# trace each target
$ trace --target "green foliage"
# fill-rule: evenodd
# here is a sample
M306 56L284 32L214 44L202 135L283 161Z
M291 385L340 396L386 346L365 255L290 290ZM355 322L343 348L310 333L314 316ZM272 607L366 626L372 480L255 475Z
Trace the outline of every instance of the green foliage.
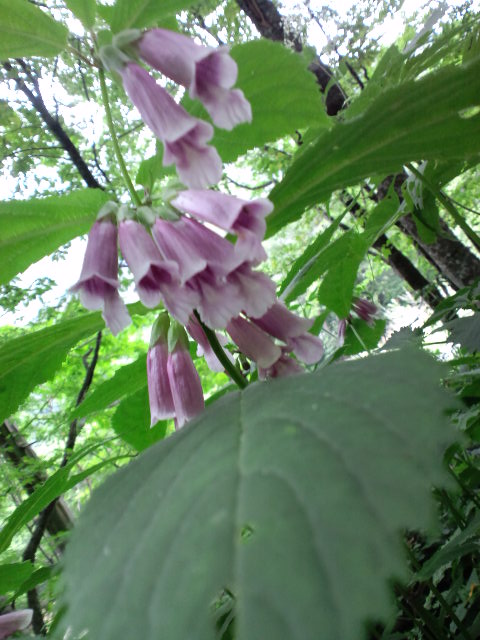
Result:
M11 591L17 591L20 586L30 577L33 571L33 564L29 561L25 561L25 562L0 565L0 594L3 595Z
M393 173L401 170L403 164L412 160L444 160L477 158L480 151L480 115L468 114L466 110L479 104L478 81L480 74L480 61L478 57L467 65L444 67L416 81L407 81L378 95L358 117L344 123L339 123L299 153L281 183L272 190L270 196L275 205L275 211L270 215L267 234L272 235L285 225L297 219L306 207L328 199L332 192L356 183L372 175Z
M111 22L111 27L115 33L124 29L149 27L158 25L165 19L191 6L195 2L192 0L166 0L159 2L156 0L117 0L114 6Z
M96 10L96 0L66 0L66 5L76 16L83 24L87 28L92 28L95 22Z
M63 623L77 633L88 628L91 638L141 637L147 640L167 635L170 640L183 639L195 628L195 638L215 638L214 608L226 592L234 598L235 638L267 637L318 638L319 628L327 638L358 639L365 618L387 614L392 608L385 581L393 575L405 575L399 533L401 527L427 527L432 521L431 485L444 482L444 472L430 452L439 452L454 437L444 414L452 399L438 388L439 367L427 355L409 349L340 365L300 377L295 385L288 379L253 385L243 392L219 399L204 415L164 442L155 445L103 485L90 502L73 534L66 556L65 593L69 606ZM116 608L103 606L104 593L109 593ZM131 615L147 608L150 615ZM178 615L179 597L182 603L182 615Z
M131 363L123 366L115 372L111 379L107 380L86 397L86 398L72 413L71 418L75 418L87 416L91 413L108 408L111 404L127 395L132 394L146 386L146 354L142 354L138 359Z
M2 227L2 235L0 241L2 260L0 264L0 283L5 283L36 261L52 252L62 245L79 235L86 233L94 221L100 208L110 197L100 190L86 189L65 195L33 200L0 202L0 223Z
M26 0L0 0L0 59L13 58L25 56L53 56L61 52L66 47L68 31L65 26L51 18L47 13Z

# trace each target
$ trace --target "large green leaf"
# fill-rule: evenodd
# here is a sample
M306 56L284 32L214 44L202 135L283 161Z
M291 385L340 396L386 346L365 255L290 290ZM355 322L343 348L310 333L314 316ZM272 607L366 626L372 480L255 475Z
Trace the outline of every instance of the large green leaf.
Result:
M65 26L55 21L45 12L27 0L0 0L0 59L34 56L53 56L59 53L66 47L68 31Z
M327 127L329 123L314 76L307 68L307 62L305 58L280 44L266 40L255 40L232 48L231 55L236 60L239 70L237 86L241 88L252 107L252 122L239 125L231 131L217 129L213 141L224 162L232 161L250 149L261 147L264 143L275 140L287 134L294 135L297 129L312 125L319 127Z
M0 202L0 226L2 230L0 237L0 284L6 283L13 277L41 258L47 255L75 237L87 232L102 205L109 199L108 195L98 189L87 189L66 195L28 200L8 201Z
M480 58L466 65L445 67L418 80L405 82L378 95L361 115L336 126L322 135L299 154L282 181L272 190L270 197L276 206L268 221L267 235L272 235L285 225L299 218L305 208L328 198L333 191L356 183L372 175L398 172L404 163L414 160L450 160L477 157L480 151L480 114L471 115L465 110L480 105Z
M219 636L214 627L214 610L227 590L234 595L236 640L283 638L303 640L359 640L363 621L389 614L391 602L386 582L390 576L406 576L400 532L403 527L426 528L434 516L431 485L444 482L441 453L453 437L445 412L451 397L439 388L438 377L444 369L423 353L409 349L351 362L341 362L319 372L251 385L245 392L225 395L200 417L168 439L153 446L110 479L94 495L72 535L65 557L64 592L68 607L64 622L75 634L105 640L128 638L183 640L213 640Z
M99 311L80 315L74 318L60 322L53 326L27 334L15 339L7 341L0 349L0 421L8 418L35 387L52 377L61 365L69 350L79 341L104 328L104 322ZM128 305L130 313L145 313L145 308L140 304Z
M195 4L195 0L117 0L114 6L113 14L111 24L113 31L117 32L124 29L139 28L158 25L162 20Z
M96 0L66 0L66 5L79 19L83 23L86 28L90 28L94 26L96 14Z

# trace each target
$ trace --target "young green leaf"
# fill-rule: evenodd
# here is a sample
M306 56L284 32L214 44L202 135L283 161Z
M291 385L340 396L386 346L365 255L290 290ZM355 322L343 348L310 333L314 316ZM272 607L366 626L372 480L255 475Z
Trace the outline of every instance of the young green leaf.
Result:
M0 202L0 224L2 231L0 239L0 284L7 283L13 277L24 270L33 263L52 252L75 237L87 232L94 221L99 210L109 199L108 195L97 189L86 189L65 195L27 200L8 201Z
M88 29L94 26L96 14L96 0L66 0L66 5L83 24Z
M0 59L34 56L42 56L49 57L58 54L66 47L68 31L65 26L51 18L47 13L27 0L0 0Z

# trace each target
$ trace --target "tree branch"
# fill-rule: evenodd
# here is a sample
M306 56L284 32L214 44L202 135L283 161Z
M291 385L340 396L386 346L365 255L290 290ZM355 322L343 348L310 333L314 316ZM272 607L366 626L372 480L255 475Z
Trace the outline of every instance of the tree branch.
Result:
M56 505L58 499L55 499L42 511L40 515L32 535L23 554L23 560L34 562L37 551L46 529L48 520ZM86 372L85 377L77 397L75 405L77 407L83 399L91 384L98 358L102 335L102 333L98 331L96 339L95 349L91 360ZM28 592L27 596L29 605L34 611L33 621L32 621L34 632L41 635L46 635L46 629L36 588ZM73 450L78 433L77 426L77 418L71 422L60 469L66 466Z
M88 187L92 188L105 189L96 179L88 166L81 156L79 151L67 133L58 120L51 115L44 102L39 87L38 79L33 73L23 60L19 59L18 62L30 81L32 82L35 91L32 91L21 77L17 75L14 79L19 90L21 90L38 113L50 132L54 135L62 147L68 154L70 158ZM10 63L6 62L3 67L10 72L15 71Z

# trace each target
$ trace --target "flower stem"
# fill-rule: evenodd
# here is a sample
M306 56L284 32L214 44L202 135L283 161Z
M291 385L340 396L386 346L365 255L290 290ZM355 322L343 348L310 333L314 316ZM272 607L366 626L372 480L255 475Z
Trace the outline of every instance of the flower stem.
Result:
M235 364L231 362L218 340L214 331L208 328L201 320L198 313L194 311L195 316L204 332L212 349L227 373L240 389L244 389L248 386L248 382Z
M119 164L122 175L127 188L133 201L137 206L141 206L142 203L135 189L126 167L124 159L121 152L112 117L110 105L108 97L108 92L106 83L104 70L100 68L99 75L102 98L104 105L107 121L109 131L117 160Z

